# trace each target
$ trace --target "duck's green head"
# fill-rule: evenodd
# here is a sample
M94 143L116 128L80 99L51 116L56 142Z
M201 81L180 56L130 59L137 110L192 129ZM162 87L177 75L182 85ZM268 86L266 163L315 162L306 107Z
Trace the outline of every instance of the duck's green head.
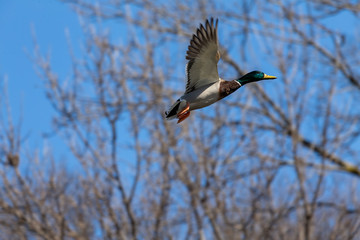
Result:
M275 76L271 76L264 73L260 71L253 71L248 73L236 80L237 81L242 85L244 85L248 83L264 80L268 80L275 79L277 78Z

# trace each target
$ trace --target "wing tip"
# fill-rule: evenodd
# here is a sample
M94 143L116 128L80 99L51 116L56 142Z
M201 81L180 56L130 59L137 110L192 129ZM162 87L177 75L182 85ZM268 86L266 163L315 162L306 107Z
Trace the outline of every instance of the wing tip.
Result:
M218 22L218 18L211 17L207 19L206 18L205 24L204 26L201 22L200 25L192 36L190 40L190 45L189 43L187 54L185 58L188 60L193 59L196 55L200 53L202 45L205 45L211 41L214 41L217 45L218 43L217 30ZM194 51L190 48L195 48L196 51Z

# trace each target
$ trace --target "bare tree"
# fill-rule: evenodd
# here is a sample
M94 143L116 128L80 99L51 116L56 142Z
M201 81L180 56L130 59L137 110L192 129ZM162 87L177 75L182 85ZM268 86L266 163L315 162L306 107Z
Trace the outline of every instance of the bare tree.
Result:
M73 171L59 163L52 154L37 156L19 148L10 154L19 154L21 159L19 168L1 167L0 237L7 239L292 239L360 239L360 204L359 200L360 154L360 110L357 104L360 98L359 46L357 42L360 5L351 1L249 1L220 3L216 1L175 1L164 3L144 0L138 1L109 0L98 3L82 0L63 0L83 18L84 43L82 56L76 56L71 50L80 46L70 46L72 61L72 75L61 80L51 66L51 60L35 42L34 59L46 90L46 95L56 112L54 119L56 132L64 138L76 164ZM271 83L255 84L245 87L222 102L196 112L180 125L164 120L163 111L185 88L184 68L186 48L191 35L199 24L212 15L220 19L219 38L221 48L220 75L229 79L255 68L267 68L266 72L277 74L278 80ZM5 140L20 139L5 133L13 131L11 125L1 128L0 137ZM342 30L336 23L344 18L351 19ZM120 30L106 28L108 22L114 22ZM23 163L29 166L27 170L20 170Z

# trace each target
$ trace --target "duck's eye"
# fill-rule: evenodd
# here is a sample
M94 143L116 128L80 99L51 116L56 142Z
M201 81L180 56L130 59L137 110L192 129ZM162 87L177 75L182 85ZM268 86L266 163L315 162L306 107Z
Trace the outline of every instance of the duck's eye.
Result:
M264 77L264 73L257 73L256 76L256 78L262 79Z

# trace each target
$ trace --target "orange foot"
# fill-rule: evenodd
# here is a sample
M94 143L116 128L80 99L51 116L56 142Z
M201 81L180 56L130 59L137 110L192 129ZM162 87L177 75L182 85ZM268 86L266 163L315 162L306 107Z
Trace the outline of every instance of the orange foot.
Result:
M176 123L179 123L183 121L189 116L190 116L190 110L189 112L190 107L188 102L187 104L184 110L183 110L179 113L177 114L178 122Z

